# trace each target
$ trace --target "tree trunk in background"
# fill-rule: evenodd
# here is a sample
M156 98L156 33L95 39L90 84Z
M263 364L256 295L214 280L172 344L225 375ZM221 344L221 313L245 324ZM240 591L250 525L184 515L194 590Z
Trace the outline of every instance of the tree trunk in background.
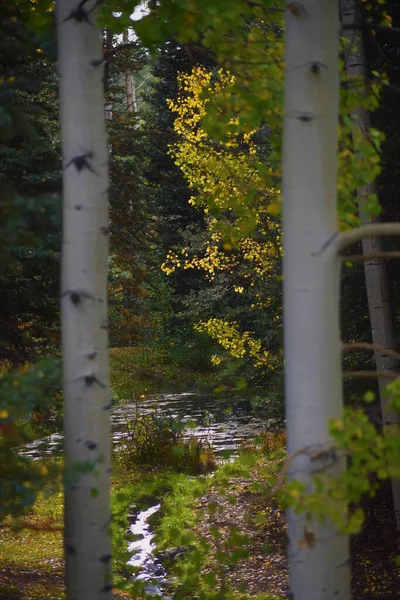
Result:
M335 243L328 243L337 233L336 182L337 178L337 142L339 87L339 6L335 0L310 0L303 4L287 2L285 41L285 108L283 154L284 312L285 383L288 451L291 456L302 448L322 449L332 444L328 431L329 419L341 419L343 408L341 373L341 348L339 326L339 284L340 266ZM290 589L293 600L348 600L350 596L349 549L347 538L339 534L330 522L307 521L305 515L288 510L288 518ZM333 477L343 472L346 466L344 460L339 460L331 467L322 457L315 459L304 453L296 456L289 465L289 478L303 481L312 490L312 477L320 468ZM307 544L306 533L314 542Z
M107 303L108 215L108 155L105 127L103 81L103 66L92 66L103 54L102 35L96 24L96 0L83 3L76 0L59 0L56 4L63 162L63 228L61 301L63 348L65 459L66 482L65 486L65 547L67 596L69 600L112 600L111 572L110 501L110 398L108 364Z
M377 259L364 262L365 275L368 304L373 343L385 348L394 349L394 337L393 324L389 299L386 265L382 260ZM367 74L364 49L360 26L361 20L354 0L341 0L341 19L343 27L343 36L345 40L345 64L347 75L354 78L358 81L358 88L361 97L367 95ZM370 121L368 111L361 106L351 113L354 126L353 142L355 151L357 151L357 141L360 135L366 135L370 127ZM387 399L385 395L385 388L387 380L380 378L379 383L379 392L381 409L384 426L400 423L399 415L387 409ZM360 220L362 224L367 224L372 221L366 212L367 199L369 194L377 191L375 185L361 187L358 191ZM398 370L398 362L395 358L375 349L374 354L377 371ZM362 250L364 255L376 254L382 251L380 237L364 238L362 242ZM392 481L392 488L397 528L400 532L400 482Z
M136 90L135 87L133 75L131 71L125 71L126 104L127 111L133 112L137 112ZM127 29L123 33L123 43L129 43L129 33Z

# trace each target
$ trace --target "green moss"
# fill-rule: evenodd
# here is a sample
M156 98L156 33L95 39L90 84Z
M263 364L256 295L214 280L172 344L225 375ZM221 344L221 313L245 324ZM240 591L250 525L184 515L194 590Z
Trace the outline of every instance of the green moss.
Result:
M201 371L194 369L189 364L182 364L176 358L172 352L168 352L165 348L149 347L137 347L110 348L110 360L111 386L115 400L120 401L129 401L134 398L138 399L147 394L173 390L178 391L186 391L190 389L199 389L210 390L214 389L216 382L216 375L213 369Z

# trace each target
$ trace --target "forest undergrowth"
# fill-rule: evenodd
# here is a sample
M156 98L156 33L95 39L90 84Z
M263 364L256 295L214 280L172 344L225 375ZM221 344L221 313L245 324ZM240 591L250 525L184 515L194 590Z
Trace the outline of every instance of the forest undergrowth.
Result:
M284 458L284 435L267 435L263 441L263 452L259 444L245 444L238 458L221 463L212 475L192 476L170 468L166 470L145 469L139 465L128 469L126 462L116 461L114 465L112 491L115 598L140 598L144 596L143 584L134 580L135 568L128 566L129 527L135 514L156 504L162 504L158 516L151 524L155 531L156 553L162 560L168 574L165 586L166 594L183 600L191 597L263 600L282 600L287 597L288 577L286 555L287 536L284 511L271 493ZM5 519L0 530L0 600L64 600L64 567L62 541L63 527L63 495L59 484L47 493L41 493L33 506L17 519ZM395 560L397 549L388 491L384 485L379 495L365 506L367 517L365 527L352 540L353 598L359 600L396 598L400 582ZM181 549L178 559L174 559L176 548Z

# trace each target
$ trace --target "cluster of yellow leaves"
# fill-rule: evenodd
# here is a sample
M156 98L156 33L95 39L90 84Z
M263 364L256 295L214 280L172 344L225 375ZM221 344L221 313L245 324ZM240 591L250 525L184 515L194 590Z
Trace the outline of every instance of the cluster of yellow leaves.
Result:
M213 281L218 272L232 272L241 265L243 270L242 277L247 280L250 287L255 287L255 277L265 276L282 255L282 249L277 235L277 245L270 241L259 241L249 237L240 240L234 252L231 244L224 244L222 235L216 232L210 233L210 239L204 243L201 256L197 255L191 256L187 248L183 248L179 254L171 250L167 254L165 261L162 265L162 271L168 275L174 272L177 268L190 269L198 269L204 271L208 280ZM235 286L234 288L239 294L244 292L243 286ZM277 224L271 223L271 228L278 228Z
M178 78L179 92L177 101L167 100L168 106L177 116L174 123L174 129L181 139L170 146L170 153L188 181L190 187L198 193L190 199L190 203L202 206L206 214L221 216L226 210L235 213L236 225L231 228L240 240L240 228L245 221L252 230L260 221L260 210L265 209L268 213L268 205L272 203L272 212L276 211L277 197L278 191L265 185L265 179L260 175L262 171L253 137L256 131L240 131L239 117L231 117L223 144L209 138L201 123L206 114L208 99L203 97L205 93L217 98L225 93L235 82L235 77L230 73L220 68L215 81L211 72L202 67L195 67L191 74L180 74ZM216 219L214 226L219 225Z
M239 118L231 117L222 142L217 142L209 136L202 126L210 99L220 99L228 94L235 84L235 78L229 71L220 69L216 75L202 67L195 67L190 74L180 74L178 78L179 93L176 101L168 100L168 106L177 115L173 126L180 140L170 145L169 151L196 195L192 196L188 203L201 207L205 213L208 231L207 239L194 251L189 248L168 252L161 269L167 274L173 273L177 268L202 270L211 282L219 272L240 272L242 283L232 285L236 293L243 294L246 288L254 288L258 278L265 278L282 257L280 225L272 218L280 211L280 192L271 185L272 178L276 178L277 172L260 161L257 155L257 148L253 138L256 131L240 127ZM234 357L241 358L247 355L253 359L255 367L273 369L275 363L269 353L262 349L261 340L255 339L252 331L241 332L237 323L226 322L220 319L211 319L196 326L199 331L206 332ZM270 298L263 298L260 293L254 293L251 308L266 308L270 303ZM221 358L215 355L212 359L213 364L220 364Z
M168 107L177 114L174 124L174 130L180 137L180 141L170 146L170 152L185 176L191 188L196 190L197 195L190 198L189 203L201 205L208 218L209 239L201 249L201 255L190 256L187 248L182 249L178 255L174 250L168 253L161 270L170 275L178 268L203 270L211 281L218 272L227 271L231 272L245 261L251 264L253 274L248 273L243 276L249 279L255 274L262 276L269 271L272 262L281 257L282 250L280 244L276 246L270 241L259 241L241 235L241 224L246 220L265 235L265 227L279 233L279 226L269 217L268 212L275 215L280 205L279 190L266 187L256 155L256 147L252 139L255 131L243 132L239 139L236 129L226 134L224 145L214 143L201 126L201 122L206 113L207 99L203 98L204 90L217 96L236 81L229 72L219 69L217 81L212 81L212 73L201 67L197 67L189 74L180 74L178 78L179 92L177 101L168 100ZM235 213L236 222L230 223L229 228L237 243L236 252L227 253L233 246L224 241L224 232L217 229L225 213ZM238 119L231 118L231 125L238 125ZM217 211L220 218L210 216ZM240 294L244 289L237 286L237 290Z
M198 332L205 332L218 342L232 356L236 358L243 358L247 355L252 357L255 367L266 367L271 370L275 368L274 362L270 354L262 349L260 340L254 338L254 334L248 331L240 332L237 324L233 322L228 322L221 319L212 318L207 321L200 322L195 328ZM215 355L212 360L213 364L218 364L222 360Z
M239 265L238 257L232 253L227 254L221 251L221 237L218 233L213 233L210 240L206 241L204 244L202 256L195 255L189 257L189 252L187 248L182 248L180 256L172 251L168 252L165 261L160 268L167 274L172 274L177 268L190 269L196 269L203 270L210 281L214 280L216 273L224 271L231 271Z

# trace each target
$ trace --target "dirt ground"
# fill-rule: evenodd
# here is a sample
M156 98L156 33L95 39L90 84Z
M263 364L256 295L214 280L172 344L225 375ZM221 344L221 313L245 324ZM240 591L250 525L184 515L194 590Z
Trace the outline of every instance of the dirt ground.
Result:
M212 526L216 526L222 534L218 546L224 545L232 525L249 538L251 551L249 559L242 560L231 571L227 570L225 577L232 587L238 588L245 583L247 594L270 593L285 598L288 593L288 575L286 555L286 526L284 515L273 499L266 507L265 498L262 494L256 494L251 491L252 481L236 482L229 493L235 497L236 504L231 504L217 489L213 489L200 501L199 506L204 508L212 502L219 508L211 515L204 513L204 517L197 527L197 532L213 544L214 553L218 551L212 539ZM360 534L351 538L352 600L395 600L400 598L400 570L395 561L399 551L393 512L390 502L390 494L385 488L375 502L368 507L366 522ZM261 511L265 511L266 520L261 526L255 526L252 518Z
M233 479L228 490L229 494L219 488L211 488L205 496L198 501L198 509L205 512L196 527L196 532L211 543L210 565L216 564L216 552L224 549L232 527L248 538L250 553L248 558L239 560L238 564L220 571L227 586L239 589L245 587L247 594L271 593L286 599L288 591L288 579L286 555L286 526L284 515L274 499L267 504L264 495L253 491L253 481ZM395 562L396 555L400 554L390 499L390 489L384 488L373 504L368 506L366 523L361 533L353 537L351 544L352 582L353 600L395 600L400 598L400 574ZM0 600L63 600L63 560L47 558L34 565L9 564L3 560L0 564ZM263 523L254 524L254 517L263 510ZM131 596L117 591L115 597L122 600ZM216 527L219 533L216 543L212 533ZM214 511L205 510L211 505L215 507Z

